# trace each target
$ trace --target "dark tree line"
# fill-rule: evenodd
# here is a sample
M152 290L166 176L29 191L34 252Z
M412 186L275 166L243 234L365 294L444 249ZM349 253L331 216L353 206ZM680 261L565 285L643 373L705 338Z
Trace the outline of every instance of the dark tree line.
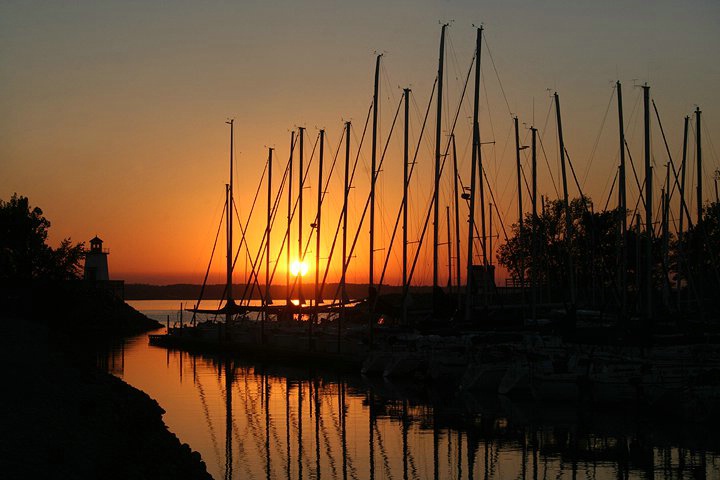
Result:
M519 224L513 224L509 240L498 249L498 260L514 278L523 278L527 287L532 280L549 294L548 300L562 300L569 288L569 266L572 261L579 304L592 305L619 304L622 270L621 230L622 212L618 209L597 212L593 210L590 198L574 198L569 205L571 220L571 242L567 242L565 212L562 200L553 200L545 203L535 222L532 214L526 214L521 235ZM655 234L651 247L651 277L656 302L676 298L667 292L686 292L685 297L699 300L720 288L719 266L720 262L720 203L710 203L704 209L702 219L678 237L668 233L666 246L662 234ZM644 221L640 220L641 229L637 230L637 219L628 218L628 229L625 237L627 290L631 309L639 303L643 280L646 239ZM533 230L536 242L533 247Z
M31 207L28 198L14 194L9 201L0 200L0 280L7 281L47 280L52 281L80 279L82 274L81 262L84 256L84 243L73 244L70 238L63 239L57 249L47 245L48 230L52 224L43 215L43 211L38 207Z

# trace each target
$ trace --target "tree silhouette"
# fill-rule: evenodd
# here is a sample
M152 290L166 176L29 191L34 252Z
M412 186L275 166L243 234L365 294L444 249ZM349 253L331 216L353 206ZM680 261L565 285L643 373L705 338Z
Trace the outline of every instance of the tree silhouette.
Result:
M84 255L84 243L73 244L69 238L62 240L60 246L54 249L46 244L50 223L43 215L42 210L38 207L31 208L28 198L14 194L8 202L0 200L0 279L14 281L41 279L46 280L70 280L80 278L82 272L80 263Z
M569 205L572 231L569 244L567 240L564 203L560 200L552 200L546 203L534 223L532 213L525 216L522 237L517 224L512 225L512 234L506 243L499 248L498 260L516 278L523 277L527 287L533 277L538 285L552 286L553 298L562 299L569 286L569 262L572 257L579 301L598 303L607 301L606 294L617 288L618 251L621 214L618 209L595 212L589 197L574 198ZM634 264L630 261L629 270L634 271ZM536 242L533 250L533 228ZM520 272L521 264L524 271Z
M691 227L677 241L673 242L671 253L671 264L675 275L675 279L683 285L687 285L694 291L696 296L704 297L716 293L720 287L720 274L718 270L720 259L720 203L715 202L707 205L703 208L701 220Z

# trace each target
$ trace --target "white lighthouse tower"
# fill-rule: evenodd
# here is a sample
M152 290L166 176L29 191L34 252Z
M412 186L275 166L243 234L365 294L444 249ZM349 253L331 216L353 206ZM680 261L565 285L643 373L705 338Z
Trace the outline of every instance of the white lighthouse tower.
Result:
M86 251L84 273L84 279L91 281L109 281L108 261L107 258L109 254L109 251L102 248L103 241L98 237L96 236L90 240L90 250Z

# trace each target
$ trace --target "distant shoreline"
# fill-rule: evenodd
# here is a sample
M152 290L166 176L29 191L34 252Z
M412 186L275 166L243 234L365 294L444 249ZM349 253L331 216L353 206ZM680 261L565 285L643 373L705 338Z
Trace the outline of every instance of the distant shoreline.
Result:
M192 284L175 284L167 285L133 284L127 283L124 288L124 300L184 300L198 298L202 289L202 285ZM203 300L218 300L224 298L225 284L220 284L206 285L203 294ZM347 293L350 298L363 298L368 296L368 284L347 284ZM270 294L274 298L286 298L286 285L272 285ZM402 286L390 285L383 285L381 294L401 294ZM326 284L323 291L326 298L333 297L338 288L338 283ZM314 296L314 283L304 285L303 290L305 298L310 298ZM245 284L234 284L233 290L237 299L247 290ZM412 287L412 293L430 293L433 288L429 286ZM251 299L261 299L261 294L256 287L252 292Z

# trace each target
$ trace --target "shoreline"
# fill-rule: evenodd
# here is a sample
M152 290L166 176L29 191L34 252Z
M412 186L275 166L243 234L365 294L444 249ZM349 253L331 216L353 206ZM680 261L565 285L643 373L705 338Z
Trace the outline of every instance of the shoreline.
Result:
M200 454L178 439L163 421L164 409L147 394L97 367L93 348L99 341L155 328L155 323L126 304L81 296L63 302L63 307L52 318L36 314L46 309L45 305L27 315L0 310L0 320L5 327L0 344L0 350L7 374L6 384L12 388L3 398L3 435L0 441L0 468L3 478L41 478L51 475L55 478L95 478L212 479ZM112 318L99 329L85 329L108 309L113 310ZM70 317L76 322L71 325L58 320Z

